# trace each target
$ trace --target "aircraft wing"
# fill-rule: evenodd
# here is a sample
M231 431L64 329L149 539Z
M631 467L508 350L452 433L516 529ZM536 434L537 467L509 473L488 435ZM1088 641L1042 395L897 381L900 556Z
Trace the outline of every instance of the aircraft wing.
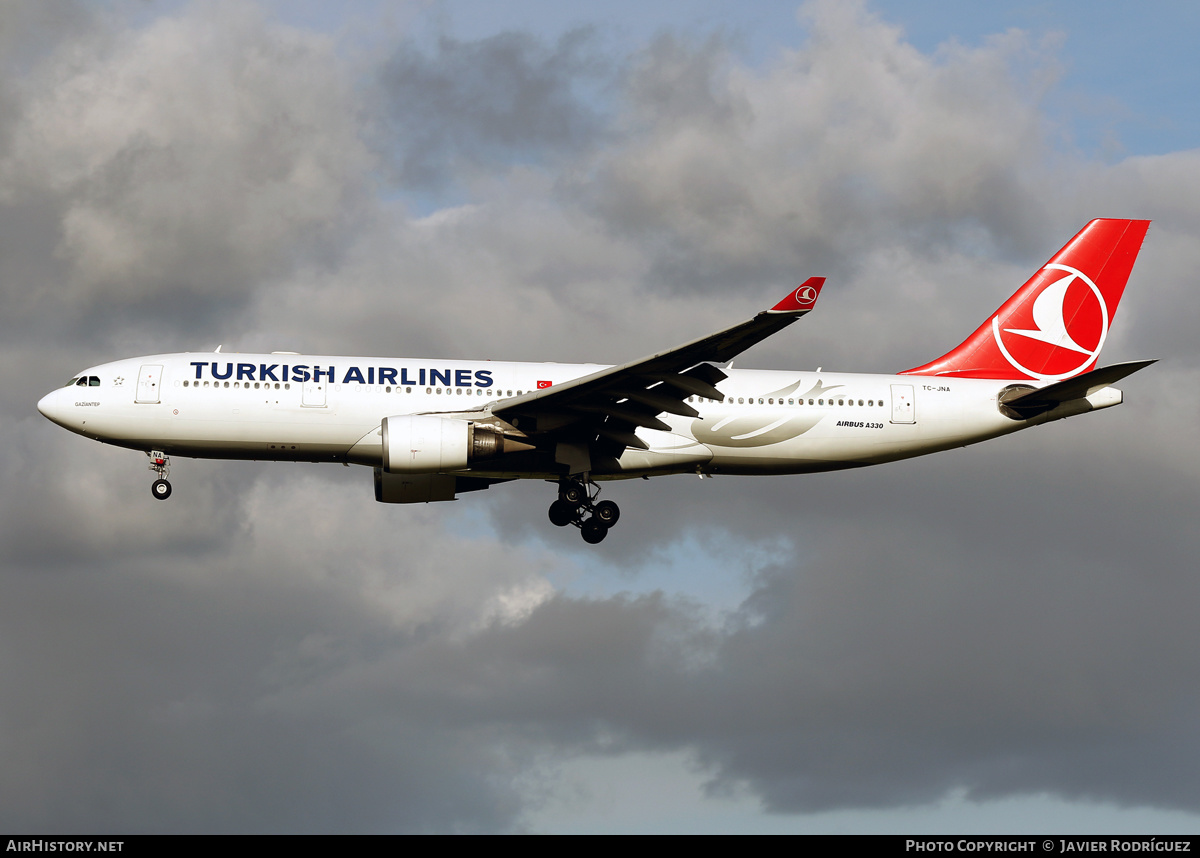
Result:
M714 386L728 376L712 363L727 362L747 349L784 328L812 310L826 279L814 276L773 307L740 324L671 349L560 384L497 402L491 412L528 435L552 434L559 442L575 447L574 462L578 463L588 449L616 457L627 447L648 448L634 433L639 426L667 431L668 425L657 417L664 412L695 418L699 413L684 400L694 395L722 402L725 396ZM589 470L584 461L579 470Z

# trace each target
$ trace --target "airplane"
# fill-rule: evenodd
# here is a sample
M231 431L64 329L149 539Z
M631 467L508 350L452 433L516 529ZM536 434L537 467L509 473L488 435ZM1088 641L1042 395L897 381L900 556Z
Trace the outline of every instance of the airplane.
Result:
M376 501L387 503L439 502L514 479L539 479L558 483L548 516L556 526L575 525L590 545L602 541L621 516L616 502L598 499L599 482L669 474L728 475L800 474L863 467L959 447L1123 402L1114 383L1156 361L1146 360L1095 367L1150 221L1097 218L1086 225L964 342L932 362L891 375L731 369L731 359L812 311L826 279L815 276L748 321L666 351L616 366L302 355L291 351L256 354L189 353L134 357L88 368L37 403L43 416L71 431L97 441L147 452L155 499L170 498L170 456L250 460L334 462L372 466Z

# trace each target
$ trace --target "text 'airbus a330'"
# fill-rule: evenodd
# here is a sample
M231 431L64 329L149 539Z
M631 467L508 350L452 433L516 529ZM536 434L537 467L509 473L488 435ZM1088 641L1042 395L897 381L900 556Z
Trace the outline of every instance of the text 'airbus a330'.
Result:
M555 481L559 492L548 513L554 525L577 525L587 543L599 543L620 517L616 503L597 500L599 481L682 473L746 475L798 474L861 467L963 446L1040 424L1119 404L1123 393L1110 385L1154 361L1095 366L1150 221L1099 218L1089 223L964 342L933 362L893 375L795 371L736 370L719 366L812 310L825 279L811 278L773 307L738 325L661 353L617 366L313 356L287 352L259 354L182 353L133 358L88 368L37 403L41 414L75 433L106 443L144 451L151 457L154 498L170 497L169 456L354 463L373 467L376 500L386 503L433 502L517 478Z

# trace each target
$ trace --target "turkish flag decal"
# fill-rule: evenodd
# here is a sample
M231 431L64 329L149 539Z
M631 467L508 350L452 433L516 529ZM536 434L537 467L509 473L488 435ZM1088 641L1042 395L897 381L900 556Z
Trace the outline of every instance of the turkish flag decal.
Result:
M552 381L546 380L538 380L537 383L537 389L546 389L552 387Z

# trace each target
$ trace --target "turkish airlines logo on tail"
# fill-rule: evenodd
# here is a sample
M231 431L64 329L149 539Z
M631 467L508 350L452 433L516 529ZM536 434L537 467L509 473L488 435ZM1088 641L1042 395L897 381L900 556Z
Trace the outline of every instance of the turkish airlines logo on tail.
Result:
M1001 328L998 315L992 319L993 337L1003 356L1014 368L1031 377L1047 381L1063 380L1077 374L1097 359L1107 337L1110 315L1102 293L1093 281L1076 268L1051 262L1040 273L1042 280L1041 290L1032 302L1024 302L1005 318L1005 327Z

